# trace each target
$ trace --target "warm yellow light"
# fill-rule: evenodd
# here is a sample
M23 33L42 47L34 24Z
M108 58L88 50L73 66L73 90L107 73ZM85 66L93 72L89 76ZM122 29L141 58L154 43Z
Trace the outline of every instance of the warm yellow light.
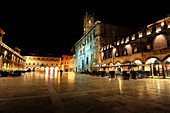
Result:
M164 22L162 22L161 24L162 28L164 26Z

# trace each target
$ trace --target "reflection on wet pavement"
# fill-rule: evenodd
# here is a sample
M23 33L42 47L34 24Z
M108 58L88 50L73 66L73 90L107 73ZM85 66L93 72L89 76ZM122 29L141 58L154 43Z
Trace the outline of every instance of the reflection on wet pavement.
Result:
M128 113L137 112L141 113L146 112L156 112L160 113L165 112L170 112L170 84L169 79L149 79L127 80L123 80L120 78L116 79L112 79L107 77L99 77L91 76L83 74L76 74L71 72L65 73L61 76L60 73L54 72L48 72L44 73L38 72L33 72L29 73L24 73L21 77L9 78L0 78L0 113L24 113L22 112L31 113L40 113L38 112L47 113L83 113L110 113L117 112L115 113L130 112Z

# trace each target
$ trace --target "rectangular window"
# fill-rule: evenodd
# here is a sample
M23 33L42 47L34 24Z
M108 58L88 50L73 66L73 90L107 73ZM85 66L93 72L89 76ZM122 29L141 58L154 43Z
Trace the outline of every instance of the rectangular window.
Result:
M135 40L135 34L133 34L131 40Z
M151 50L151 46L149 45L147 45L147 50Z
M40 60L40 58L37 58L37 60Z
M129 41L129 37L126 37L126 39L125 43L128 43Z
M134 48L134 53L135 53L139 50L137 48Z

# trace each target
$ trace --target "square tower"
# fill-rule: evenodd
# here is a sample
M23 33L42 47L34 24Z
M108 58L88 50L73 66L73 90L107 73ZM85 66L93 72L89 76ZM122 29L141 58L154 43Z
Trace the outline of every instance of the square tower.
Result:
M84 17L84 34L86 34L91 26L94 24L94 13L91 14L93 15L89 15L87 11Z

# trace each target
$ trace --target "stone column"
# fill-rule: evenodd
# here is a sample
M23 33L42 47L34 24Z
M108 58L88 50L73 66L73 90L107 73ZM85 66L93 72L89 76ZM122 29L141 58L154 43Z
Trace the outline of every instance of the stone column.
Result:
M162 68L163 74L163 78L166 78L166 71L165 62L163 61L161 61Z

